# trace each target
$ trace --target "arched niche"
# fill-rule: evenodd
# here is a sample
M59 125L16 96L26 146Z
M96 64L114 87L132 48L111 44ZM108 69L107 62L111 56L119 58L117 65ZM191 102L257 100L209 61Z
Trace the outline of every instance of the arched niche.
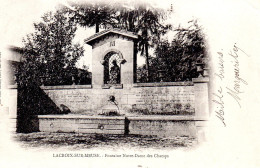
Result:
M102 59L101 63L104 67L104 71L103 74L104 74L103 78L104 84L120 84L121 82L121 64L124 64L126 61L123 57L122 53L119 51L114 49L110 49L103 55L103 59Z

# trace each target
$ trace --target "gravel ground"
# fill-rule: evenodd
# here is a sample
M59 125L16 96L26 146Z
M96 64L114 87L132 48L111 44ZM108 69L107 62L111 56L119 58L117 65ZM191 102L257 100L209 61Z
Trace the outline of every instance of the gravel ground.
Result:
M155 149L164 149L185 148L189 148L193 147L197 145L197 141L195 137L182 136L178 136L170 138L160 138L155 136L123 135L112 135L90 134L66 133L50 133L39 132L35 133L18 133L13 136L14 140L18 142L23 148L50 148L54 149L59 148L65 148L70 150L74 150L96 148L102 148L115 149L122 148Z

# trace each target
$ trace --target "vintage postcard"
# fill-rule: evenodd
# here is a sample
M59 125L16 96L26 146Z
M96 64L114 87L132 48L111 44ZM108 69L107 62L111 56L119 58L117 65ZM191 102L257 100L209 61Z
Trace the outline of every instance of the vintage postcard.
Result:
M61 0L48 1L40 0L22 0L1 1L0 14L1 35L0 50L1 61L0 144L0 167L6 168L27 167L120 167L138 168L179 167L183 168L198 167L234 168L260 167L260 139L259 133L260 129L258 107L260 100L260 90L258 86L260 71L259 45L260 41L260 2L256 0L175 0L151 1L123 0L119 1Z

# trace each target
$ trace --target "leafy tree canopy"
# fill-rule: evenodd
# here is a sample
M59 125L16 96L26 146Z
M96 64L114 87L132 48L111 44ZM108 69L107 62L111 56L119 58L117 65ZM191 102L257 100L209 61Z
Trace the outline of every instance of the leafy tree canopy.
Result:
M24 49L24 61L19 70L19 81L21 85L27 85L31 83L37 84L41 84L41 77L44 77L49 83L58 84L62 84L63 82L64 75L69 74L64 71L68 71L71 69L75 69L75 65L79 58L79 57L83 56L84 48L78 44L73 44L72 41L75 35L76 29L77 31L76 23L69 19L67 15L67 11L59 10L54 13L50 12L46 13L42 18L42 22L34 23L35 32L31 34L27 35L27 37L23 39Z
M151 72L153 77L150 81L156 82L160 82L161 80L169 82L174 81L185 81L190 80L193 78L198 77L198 73L196 67L196 63L201 62L199 63L204 63L206 56L207 58L206 52L206 48L204 39L204 35L202 33L201 28L197 23L197 21L190 21L190 26L187 28L181 28L180 26L175 30L176 34L171 42L164 40L160 41L158 45L155 49L155 57L150 58ZM140 81L145 81L145 79L140 79Z
M94 27L94 25L96 29L96 33L99 32L100 27L101 28L107 28L107 26L114 24L115 20L116 11L114 9L111 5L105 3L89 2L69 2L70 7L64 7L68 12L70 16L70 19L74 21L83 27Z

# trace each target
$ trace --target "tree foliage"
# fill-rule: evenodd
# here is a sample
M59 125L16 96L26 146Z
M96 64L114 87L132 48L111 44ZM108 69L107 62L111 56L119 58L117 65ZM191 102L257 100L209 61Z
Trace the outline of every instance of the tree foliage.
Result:
M67 9L71 19L83 27L91 27L95 26L96 30L96 33L98 33L100 28L105 28L109 25L115 24L114 23L114 17L116 13L116 12L111 5L105 3L87 2L69 2L70 8L65 8L63 9Z
M198 73L196 67L196 63L200 62L201 64L205 60L206 56L206 49L205 45L204 36L202 33L201 28L197 23L197 21L191 21L190 23L191 25L187 28L182 28L179 26L176 30L175 28L176 34L171 42L169 42L166 40L161 40L155 50L155 57L150 59L150 64L152 68L151 71L153 77L150 81L157 82L162 80L167 82L176 81L185 81L190 80L193 78L198 77Z
M27 37L23 39L24 49L24 53L23 55L24 59L23 63L18 71L19 75L17 76L20 78L18 81L20 85L36 84L38 85L43 83L43 82L49 85L56 84L63 84L67 82L71 76L71 71L76 69L75 65L79 58L79 57L83 56L84 48L78 44L73 44L72 41L75 35L76 29L77 31L76 23L70 20L66 15L66 11L62 10L59 10L54 13L50 12L46 13L42 18L42 22L34 23L35 32L31 34L27 35Z
M147 80L148 82L150 79L150 70L149 66L150 62L149 59L150 57L149 52L149 48L151 47L155 47L156 45L160 40L161 36L165 34L169 30L171 29L171 25L164 25L162 21L166 19L166 12L162 10L154 8L153 7L146 4L142 5L139 5L133 8L127 9L122 8L119 17L117 26L120 28L123 28L129 31L132 31L139 35L138 45L138 50L142 56L144 56L146 60Z

